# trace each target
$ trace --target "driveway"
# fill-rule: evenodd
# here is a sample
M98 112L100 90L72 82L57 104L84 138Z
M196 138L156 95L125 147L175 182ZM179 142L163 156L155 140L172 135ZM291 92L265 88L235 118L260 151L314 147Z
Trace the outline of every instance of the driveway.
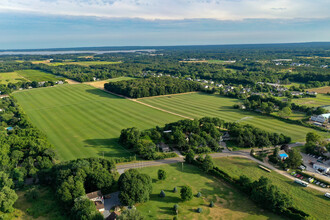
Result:
M115 206L120 206L121 204L119 198L119 192L115 192L110 194L110 198L108 199L104 199L104 206L105 210L103 214L105 219L106 218L112 213L110 213L110 209Z

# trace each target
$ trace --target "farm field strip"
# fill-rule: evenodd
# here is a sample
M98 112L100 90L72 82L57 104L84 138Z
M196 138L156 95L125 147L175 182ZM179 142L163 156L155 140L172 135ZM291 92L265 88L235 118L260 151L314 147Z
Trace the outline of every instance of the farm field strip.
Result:
M231 157L221 158L214 160L215 164L222 170L229 174L231 176L235 178L239 178L239 176L244 175L254 180L258 179L262 176L266 177L284 193L285 193L292 197L294 206L312 215L316 219L327 219L329 204L328 199L322 194L314 189L301 187L293 182L293 180L289 179L282 175L275 172L268 173L262 170L258 167L258 163L245 158Z
M11 83L24 82L27 80L25 79L16 72L3 72L5 73L0 73L0 84L6 84Z
M41 71L37 70L18 70L20 71L16 71L20 76L27 80L32 81L39 81L37 82L44 81L56 81L60 79L58 78L65 78L63 77L59 77L55 75Z
M302 98L296 99L292 99L292 103L293 102L297 104L309 106L314 107L325 106L330 105L330 95L322 94L318 94L317 97Z
M113 157L128 156L132 154L119 145L117 141L120 134L121 129L135 126L141 129L145 129L171 122L179 120L180 118L145 106L120 97L115 96L85 84L77 85L66 85L48 88L41 88L17 92L14 95L33 123L42 131L46 134L50 141L55 147L61 160L67 160L85 157L98 156Z
M179 95L168 97L164 97L141 99L139 101L159 108L183 115L193 118L198 118L206 116L218 117L229 122L233 122L237 121L241 123L247 123L268 131L273 132L282 133L291 136L293 141L304 141L306 133L312 131L317 132L316 130L292 124L286 123L276 119L266 116L260 115L256 113L234 109L231 107L238 102L238 100L216 95L211 95L199 93L191 94ZM326 136L326 132L318 132L324 136Z

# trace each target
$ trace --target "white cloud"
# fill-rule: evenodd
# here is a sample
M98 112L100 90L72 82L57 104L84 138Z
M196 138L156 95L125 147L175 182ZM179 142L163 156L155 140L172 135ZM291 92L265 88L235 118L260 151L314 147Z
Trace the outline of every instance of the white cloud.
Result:
M169 19L173 20L186 19L204 19L237 20L253 18L266 19L321 18L329 18L330 0L230 0L0 0L0 13L4 13L17 12L52 15L81 16L94 16L104 18L130 18L153 19Z

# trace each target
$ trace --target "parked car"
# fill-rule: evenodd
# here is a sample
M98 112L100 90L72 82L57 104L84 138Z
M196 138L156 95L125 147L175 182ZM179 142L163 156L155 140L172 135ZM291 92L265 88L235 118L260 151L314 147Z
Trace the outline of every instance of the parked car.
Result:
M325 196L328 198L330 198L330 193L325 193Z

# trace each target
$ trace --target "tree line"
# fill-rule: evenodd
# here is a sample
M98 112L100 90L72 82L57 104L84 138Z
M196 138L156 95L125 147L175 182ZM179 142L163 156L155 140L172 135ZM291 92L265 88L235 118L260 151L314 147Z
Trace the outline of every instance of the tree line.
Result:
M291 138L282 134L273 133L267 132L250 125L243 125L236 123L229 123L217 118L204 117L198 120L182 120L167 124L163 127L158 127L143 131L142 132L136 128L128 128L121 131L119 142L124 146L135 151L145 159L154 159L159 147L164 144L172 148L176 148L185 154L191 150L195 153L202 154L200 153L217 152L221 149L219 144L224 133L228 132L231 140L240 147L244 147L248 148L253 147L264 147L285 144L290 142Z
M171 77L165 76L161 77L153 77L140 79L123 81L105 83L104 87L106 90L129 97L134 98L139 98L153 96L171 94L189 92L194 91L198 91L201 89L201 85L199 83Z
M10 182L1 186L0 182L0 189L2 196L0 196L0 204L4 203L0 207L0 211L9 212L13 210L12 206L17 198L14 190L22 187L26 178L30 178L37 179L37 173L42 170L51 168L53 166L55 159L55 153L52 145L48 141L45 135L43 134L31 124L27 117L16 103L13 97L8 97L0 99L0 109L1 107L0 118L1 123L0 130L0 173L3 178Z

